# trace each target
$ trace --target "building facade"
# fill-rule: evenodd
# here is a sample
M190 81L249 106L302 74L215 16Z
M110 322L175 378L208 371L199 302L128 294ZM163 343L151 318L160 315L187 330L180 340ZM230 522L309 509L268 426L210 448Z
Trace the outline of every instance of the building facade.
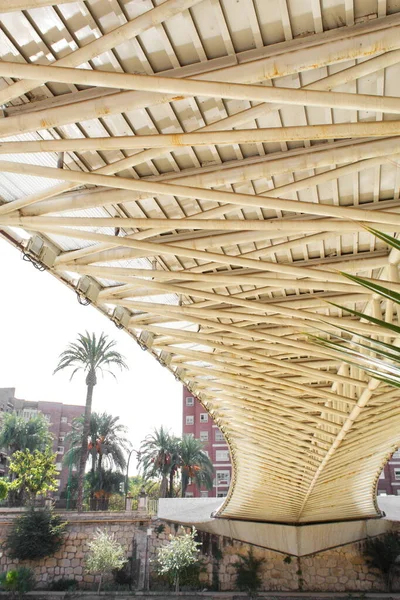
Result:
M68 482L69 472L69 466L63 464L63 458L69 447L66 437L67 433L71 431L73 418L83 415L85 408L83 405L69 405L56 402L34 401L19 399L15 397L15 388L0 388L0 414L6 412L16 412L27 420L36 416L41 412L49 423L49 430L53 437L53 451L56 455L56 467L59 474L57 481L58 489L54 496L59 497L60 492L65 489ZM1 475L1 463L0 465L0 477Z
M205 488L198 489L194 483L189 483L186 494L187 497L226 497L231 480L232 468L229 449L223 434L207 412L196 398L184 386L183 391L183 434L190 434L203 442L205 451L213 463L214 470L213 489L209 491Z
M378 481L377 491L378 495L400 495L400 450L396 450L391 457L382 471Z

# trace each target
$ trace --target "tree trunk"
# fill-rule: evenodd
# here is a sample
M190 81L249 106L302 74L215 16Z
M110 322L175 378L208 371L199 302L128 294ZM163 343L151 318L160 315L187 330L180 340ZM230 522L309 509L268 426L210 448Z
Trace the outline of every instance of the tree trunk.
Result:
M102 575L100 575L100 578L97 592L99 595L100 593L102 582Z
M174 472L171 468L171 471L169 477L169 497L172 498L173 496L173 486Z
M101 491L103 487L103 483L102 464L102 455L100 452L98 460L99 482L99 487Z
M182 471L181 484L181 497L184 499L187 488L189 480L187 475L183 472Z
M162 498L166 498L167 496L168 480L166 476L164 475L163 474L160 488L160 497Z
M179 573L177 573L175 580L175 592L178 593L179 591Z
M82 513L83 507L83 492L85 473L85 469L87 460L88 448L88 439L90 428L90 422L93 392L95 383L91 381L88 374L86 402L82 436L81 455L80 455L78 479L77 500L77 511Z
M91 473L92 471L92 486L90 492L90 503L91 507L94 502L94 487L96 464L95 465L97 456L95 451L94 453L92 448L91 452L92 458Z

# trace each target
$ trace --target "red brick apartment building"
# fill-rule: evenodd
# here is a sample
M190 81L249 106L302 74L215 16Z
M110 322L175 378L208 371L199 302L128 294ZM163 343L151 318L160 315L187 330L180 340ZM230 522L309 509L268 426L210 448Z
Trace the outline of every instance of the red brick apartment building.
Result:
M392 456L386 464L379 478L377 491L378 495L400 495L400 450L397 450Z
M59 498L59 493L64 490L68 482L69 470L68 465L63 465L63 457L69 448L66 438L67 433L71 430L71 425L73 418L81 416L84 412L84 406L80 405L71 405L54 402L37 401L37 402L19 399L15 397L15 388L0 388L0 419L2 412L16 412L21 415L27 420L35 416L41 412L49 422L49 430L53 436L53 451L56 455L56 467L59 472L58 485L58 492L54 495ZM1 459L0 462L0 476L5 475L1 468Z
M226 497L230 483L232 470L229 449L223 434L218 427L196 398L184 386L183 391L183 434L192 434L196 439L200 439L204 444L204 449L212 461L214 469L214 476L213 489L209 491L205 488L198 489L196 485L192 483L189 484L186 494L187 497Z

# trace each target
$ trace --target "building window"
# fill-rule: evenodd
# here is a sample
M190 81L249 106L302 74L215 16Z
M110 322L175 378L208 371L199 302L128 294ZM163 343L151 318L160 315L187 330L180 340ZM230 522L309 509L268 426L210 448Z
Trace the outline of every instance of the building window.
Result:
M228 470L217 470L216 473L216 484L217 486L224 485L229 485L230 481L230 471Z
M194 417L193 415L190 415L186 416L186 425L194 425Z
M62 416L61 419L61 423L67 423L67 418L66 416Z
M208 431L200 431L200 441L204 441L202 442L208 441L209 437L208 436Z
M187 398L186 396L186 406L194 406L194 397L192 397L188 396Z
M186 492L185 495L186 498L190 498L193 497L193 492Z
M201 413L200 416L200 422L203 423L207 423L208 421L208 413Z
M387 496L387 495L386 491L378 491L378 496Z
M51 421L51 415L49 414L45 414L43 415L45 419L49 422Z
M64 442L65 440L65 436L59 436L58 440L60 441L58 442Z
M22 414L23 419L27 421L36 417L37 417L38 413L39 412L35 409L23 409Z
M60 454L64 454L64 446L58 446L57 449L57 453Z
M394 473L395 479L396 481L400 481L400 469L396 468L395 470L394 468Z
M227 492L225 491L223 492L218 492L217 495L218 498L223 498L227 496Z
M385 478L385 474L383 469L379 477L380 480L384 480Z
M392 458L393 459L400 459L400 449L399 449L393 453Z
M208 491L201 491L200 493L200 497L208 497Z
M62 464L61 462L57 462L55 466L57 471L61 471L62 469Z
M57 479L59 480L55 480L55 483L58 488L59 488L61 484L61 480Z
M223 442L225 441L223 433L219 430L215 430L215 441L218 442Z
M216 462L225 461L229 461L229 454L228 450L216 450Z

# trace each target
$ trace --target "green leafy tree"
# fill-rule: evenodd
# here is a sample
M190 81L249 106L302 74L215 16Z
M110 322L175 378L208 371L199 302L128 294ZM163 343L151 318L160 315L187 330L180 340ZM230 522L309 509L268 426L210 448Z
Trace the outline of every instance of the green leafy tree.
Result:
M137 508L138 497L142 490L146 493L149 498L154 499L158 499L160 490L157 480L153 479L147 479L141 475L137 475L129 477L128 482L128 494L134 499L132 503L132 508Z
M10 557L22 560L35 560L53 555L61 546L66 532L65 529L67 522L63 521L60 515L56 515L49 509L35 509L31 507L14 520L11 530L6 540L6 546Z
M394 532L390 532L383 535L385 536L368 539L365 545L364 551L364 555L369 566L379 570L381 574L388 592L391 591L393 577L399 565L398 565L397 561L400 555L400 539L398 534Z
M78 474L78 484L77 507L78 511L82 511L84 477L88 451L88 441L90 430L90 422L94 387L97 383L97 374L106 372L115 377L114 373L110 369L116 366L121 369L128 368L122 355L114 349L116 342L108 340L108 336L102 333L98 339L94 333L90 334L86 331L85 335L79 334L76 342L70 343L65 351L61 353L58 364L54 372L72 368L71 380L78 371L82 370L86 375L85 383L87 387L85 409Z
M184 498L190 479L193 479L196 484L199 488L204 486L211 491L213 484L213 466L211 461L208 456L204 451L204 446L201 441L189 435L184 435L181 441L179 450L181 473L181 494Z
M161 498L168 497L168 487L170 483L169 496L172 492L171 487L171 480L179 467L179 439L161 426L159 429L154 429L154 432L146 437L141 444L139 462L142 468L145 479L157 477L161 479L160 494Z
M17 597L21 599L26 593L32 591L36 586L36 581L32 569L25 567L20 567L0 574L0 589L3 589L9 593L11 598Z
M105 575L111 574L113 570L122 568L127 561L123 547L116 541L114 536L106 531L98 529L93 540L87 544L89 549L86 560L86 568L87 572L100 575L98 593L100 593L102 583Z
M48 429L48 423L44 416L39 413L36 417L26 420L21 416L14 412L4 414L0 429L0 448L6 448L11 456L15 451L21 451L28 450L32 451L37 450L43 451L52 441L52 437Z
M179 592L180 574L191 565L197 562L200 551L199 547L202 543L195 541L196 531L193 527L193 532L175 536L170 535L170 539L169 544L157 550L157 557L156 570L161 575L165 574L172 578L175 586L175 592Z
M247 556L238 556L239 560L232 564L236 570L236 585L239 590L248 592L250 595L254 596L260 588L262 584L262 581L260 573L262 565L266 560L263 558L256 558L254 554L252 547L249 551Z
M48 448L43 452L36 450L33 453L28 450L15 452L12 456L9 467L9 471L14 475L14 479L9 485L9 489L17 492L20 496L25 497L30 501L33 501L37 495L41 495L51 491L56 491L57 487L56 480L58 473L55 466L55 461L56 455Z

